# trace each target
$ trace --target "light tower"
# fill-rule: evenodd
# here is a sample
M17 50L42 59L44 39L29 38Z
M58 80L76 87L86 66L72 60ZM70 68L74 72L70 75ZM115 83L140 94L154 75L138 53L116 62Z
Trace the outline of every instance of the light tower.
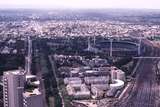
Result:
M96 43L96 36L94 36L93 40L94 38L94 47Z
M141 47L142 37L139 38L138 50L138 54L140 57L141 53Z
M113 46L113 40L112 36L109 36L109 32L108 31L108 36L110 40L110 57L112 57L112 53L113 49L112 44Z
M112 44L113 46L113 39L111 37L110 42L110 57L112 57L112 53L113 49Z
M119 33L120 29L118 27L116 34L116 35L118 39L118 41L120 41L120 37Z
M92 47L91 48L90 37L88 37L88 46L87 50L90 51Z

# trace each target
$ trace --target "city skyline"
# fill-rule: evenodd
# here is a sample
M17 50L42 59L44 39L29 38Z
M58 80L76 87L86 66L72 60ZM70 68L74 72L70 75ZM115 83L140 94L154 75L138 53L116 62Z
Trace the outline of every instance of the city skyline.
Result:
M67 9L65 8L73 9L77 8L80 9L89 9L112 8L123 8L140 9L160 9L159 5L160 3L160 1L158 0L147 0L147 3L146 0L26 0L28 1L24 0L0 0L0 7L5 9L6 8L39 8L43 8L48 9L46 8L60 9Z

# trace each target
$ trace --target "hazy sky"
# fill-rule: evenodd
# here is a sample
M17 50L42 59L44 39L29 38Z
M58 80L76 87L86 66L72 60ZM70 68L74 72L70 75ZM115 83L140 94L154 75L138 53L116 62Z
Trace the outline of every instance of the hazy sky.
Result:
M0 8L33 8L139 8L156 9L160 9L160 0L0 0Z

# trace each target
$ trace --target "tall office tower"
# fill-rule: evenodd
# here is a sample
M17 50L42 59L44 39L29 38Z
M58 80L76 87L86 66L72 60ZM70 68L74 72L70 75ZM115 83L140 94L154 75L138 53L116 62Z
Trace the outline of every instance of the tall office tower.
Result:
M42 93L37 89L36 89L29 91L25 91L23 94L24 101L23 105L25 105L22 107L44 107L43 98Z
M13 71L9 71L4 73L3 76L3 86L4 84L3 89L4 105L4 107L23 107L23 96L22 94L24 90L24 83L25 79L24 76L24 72L19 70L15 70Z

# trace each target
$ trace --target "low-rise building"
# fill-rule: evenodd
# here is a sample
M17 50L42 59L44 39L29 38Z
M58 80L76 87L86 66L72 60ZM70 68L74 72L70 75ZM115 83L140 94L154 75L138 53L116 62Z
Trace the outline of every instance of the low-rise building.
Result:
M82 83L82 79L78 77L66 77L68 78L64 78L64 82L66 85L69 84L81 84Z
M115 67L111 67L111 79L112 81L116 79L118 79L124 81L126 80L125 74L126 73L121 70Z
M109 89L109 84L91 84L91 91L93 95L92 94L92 98L96 99L97 98L102 98L107 90Z
M101 76L95 77L97 76L93 76L89 77L84 77L84 80L86 84L105 84L109 83L109 76Z
M116 94L117 90L122 89L124 86L124 81L116 79L112 81L114 82L110 84L110 88L108 92L107 90L107 96L108 96L112 97Z
M69 84L68 86L67 84L66 90L67 88L68 95L69 95L77 99L86 98L90 98L90 94L91 95L89 90L85 84Z

